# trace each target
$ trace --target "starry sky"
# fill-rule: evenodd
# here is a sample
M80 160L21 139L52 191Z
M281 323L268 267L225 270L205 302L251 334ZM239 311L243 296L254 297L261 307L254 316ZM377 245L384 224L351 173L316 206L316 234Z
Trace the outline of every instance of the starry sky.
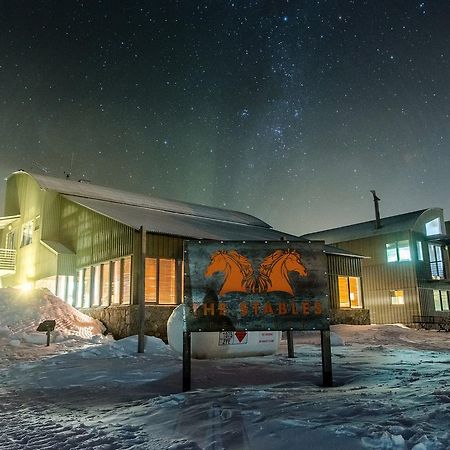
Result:
M83 178L97 184L169 198L238 210L257 216L278 229L298 234L374 219L371 188L378 192L382 217L438 205L450 216L450 3L446 0L352 0L289 1L285 0L240 0L64 1L0 0L0 206L3 213L4 177L18 169L60 177L67 171L76 180Z

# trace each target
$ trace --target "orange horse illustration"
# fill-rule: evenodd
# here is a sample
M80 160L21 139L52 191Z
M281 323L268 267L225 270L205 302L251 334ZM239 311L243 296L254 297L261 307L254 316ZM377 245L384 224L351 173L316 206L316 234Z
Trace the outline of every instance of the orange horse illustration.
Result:
M307 276L307 272L303 264L302 264L300 255L296 250L277 250L263 260L259 267L258 288L260 293L265 292L269 292L280 291L289 293L290 295L294 295L293 289L289 280L288 273L293 271L304 277Z
M294 295L293 289L288 276L289 272L297 272L300 276L307 277L307 272L301 260L300 254L295 250L276 250L262 261L258 268L258 273L255 272L248 258L240 254L235 250L228 251L224 250L217 251L211 255L211 261L205 271L205 276L209 277L218 272L224 272L224 281L218 294L222 296L230 292L259 293L263 293L279 291Z
M229 251L221 250L211 254L211 261L205 272L205 276L211 276L217 272L224 272L224 281L219 292L219 295L224 295L230 292L243 292L248 293L253 291L256 282L252 265L246 257L233 250Z

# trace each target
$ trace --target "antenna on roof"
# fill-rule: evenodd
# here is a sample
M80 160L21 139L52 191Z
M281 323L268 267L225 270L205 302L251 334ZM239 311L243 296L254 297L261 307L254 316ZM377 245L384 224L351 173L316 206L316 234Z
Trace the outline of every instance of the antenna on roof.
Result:
M375 189L370 191L372 193L373 197L374 204L375 210L375 215L376 221L375 225L376 229L378 229L382 227L381 222L379 208L379 202L381 201L380 198L377 197Z

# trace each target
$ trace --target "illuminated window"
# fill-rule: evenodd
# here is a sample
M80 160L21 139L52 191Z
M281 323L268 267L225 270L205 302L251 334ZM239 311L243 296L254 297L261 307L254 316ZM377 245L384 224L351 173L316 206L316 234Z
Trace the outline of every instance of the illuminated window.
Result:
M433 294L435 307L435 311L449 311L449 291L433 290Z
M407 261L411 261L411 253L408 239L396 242L386 244L386 253L388 262Z
M404 305L404 291L402 290L392 290L390 291L391 303L393 305Z
M83 284L83 270L79 270L77 276L77 284L78 282L77 291L77 298L76 307L82 307Z
M16 231L14 230L10 231L9 231L6 236L5 248L8 249L15 249L16 247Z
M421 241L417 241L417 259L421 261L424 261L423 250L422 243Z
M84 269L84 277L83 296L82 307L87 308L91 307L90 306L90 293L91 273L91 267L88 267Z
M32 243L33 227L33 222L32 220L22 225L22 236L21 245L22 247L28 245Z
M131 258L130 256L123 259L122 264L122 285L121 283L122 288L121 303L124 304L130 304L131 296Z
M429 249L429 253L430 265L431 275L433 279L441 279L445 278L444 266L442 248L438 245L433 244L429 244L428 249Z
M102 306L109 306L110 297L109 299L110 291L110 263L108 262L101 265L102 270L101 283L101 298L100 302Z
M157 290L156 280L156 276L157 260L154 258L145 258L145 302L156 302L157 298L156 294Z
M101 267L102 266L98 265L93 267L94 272L93 277L94 284L93 289L93 294L92 303L91 301L92 306L99 306L100 302L101 277Z
M176 304L176 294L175 259L159 259L159 303Z
M111 289L111 303L115 303L116 304L120 303L121 281L121 260L117 260L113 261L113 277Z
M156 302L164 304L176 304L176 261L173 259L166 259L146 258L145 265L145 302Z
M426 234L428 236L437 235L442 234L441 222L439 217L425 224Z
M360 295L360 279L357 277L351 277L339 276L338 279L339 301L341 308L361 308L362 306Z

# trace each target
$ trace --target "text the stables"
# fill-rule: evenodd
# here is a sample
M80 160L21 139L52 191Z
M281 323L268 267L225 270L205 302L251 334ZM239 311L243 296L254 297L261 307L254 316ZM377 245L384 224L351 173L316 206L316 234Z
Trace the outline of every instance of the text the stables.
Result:
M240 302L237 307L229 308L229 304L223 302L198 304L193 304L193 312L195 317L207 317L235 315L237 313L240 317L257 316L268 316L266 315L279 316L289 315L294 316L320 316L322 313L322 305L320 300L313 300L309 301L291 301L272 303L273 302L245 301Z

